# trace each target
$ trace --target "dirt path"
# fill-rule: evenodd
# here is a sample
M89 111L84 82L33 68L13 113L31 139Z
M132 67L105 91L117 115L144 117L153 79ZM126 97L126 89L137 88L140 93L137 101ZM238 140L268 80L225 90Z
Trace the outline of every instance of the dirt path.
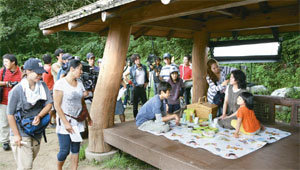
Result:
M37 157L34 161L33 166L33 170L51 170L56 169L56 162L57 158L56 156L59 150L59 148L58 139L54 128L49 128L49 126L46 130L47 138L48 142L46 144L43 139L42 141L40 149L40 150ZM0 148L0 170L12 170L17 168L16 165L12 152L13 151L5 151L4 152L2 148ZM84 161L80 161L79 164L79 170L92 170L101 169L101 165L96 166L86 160ZM132 110L130 106L129 108L127 108L125 112L126 118L126 120L132 120ZM64 165L64 169L70 169L70 157L69 155ZM115 118L115 122L117 123L119 122L119 118L117 115Z

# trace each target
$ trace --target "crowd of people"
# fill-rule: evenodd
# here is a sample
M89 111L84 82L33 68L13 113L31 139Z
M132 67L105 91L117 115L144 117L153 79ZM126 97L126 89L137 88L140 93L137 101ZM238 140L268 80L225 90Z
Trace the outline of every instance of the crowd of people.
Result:
M57 168L62 169L65 160L71 150L71 169L77 169L78 163L78 155L80 147L80 142L72 140L71 134L84 131L87 125L92 126L93 122L88 114L84 121L77 119L86 110L90 110L93 97L93 93L102 60L98 58L96 67L96 56L91 52L86 55L86 61L88 65L88 82L83 77L86 65L80 61L78 57L65 52L61 49L57 49L54 54L57 61L53 64L51 55L46 54L41 57L43 61L36 58L29 58L22 67L18 66L17 58L12 54L4 54L3 59L3 67L0 71L0 86L2 90L0 109L0 141L5 151L12 150L18 169L31 169L33 162L39 151L40 142L25 133L14 115L20 110L22 117L33 116L32 125L38 125L46 114L50 113L50 126L55 127L58 138L59 150L57 157ZM182 102L190 105L192 82L192 64L190 55L184 56L182 64L176 65L171 54L165 53L162 57L165 64L161 65L161 58L151 54L147 60L147 65L142 65L140 54L134 54L126 60L120 87L120 93L125 90L124 103L119 95L116 104L115 115L119 115L121 123L125 121L124 111L129 103L133 105L133 115L139 129L151 129L155 125L153 120L158 119L160 114L161 121L166 122L172 119L179 125L179 116L174 113L180 109ZM236 138L240 131L246 134L253 134L258 132L262 127L255 117L253 110L253 97L251 93L246 92L246 76L242 71L234 68L220 66L216 60L210 59L207 63L207 74L206 79L209 86L207 94L208 102L218 105L219 126L226 128L236 128ZM147 97L147 89L152 88L154 96L148 101L150 90ZM42 134L36 137L41 140ZM142 104L140 111L137 107Z

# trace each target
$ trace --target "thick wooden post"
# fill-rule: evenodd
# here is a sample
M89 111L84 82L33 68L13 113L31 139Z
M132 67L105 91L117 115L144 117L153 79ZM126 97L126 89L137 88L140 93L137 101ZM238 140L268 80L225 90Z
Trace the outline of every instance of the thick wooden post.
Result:
M126 55L128 48L131 29L131 26L120 22L120 20L113 20L111 22L109 31L104 51L103 61L101 65L100 71L97 83L91 108L91 117L94 123L92 127L89 127L89 140L88 151L96 153L100 153L107 152L111 150L110 146L104 142L103 129L113 126L114 113L115 109L116 102L123 70L125 63Z
M206 74L206 66L208 54L208 46L207 48L208 42L208 38L209 40L208 34L205 30L200 32L195 32L194 35L194 40L192 52L192 56L193 84L193 90L192 103L193 103L197 102L200 97L205 96L206 96L207 88L207 83L205 78Z

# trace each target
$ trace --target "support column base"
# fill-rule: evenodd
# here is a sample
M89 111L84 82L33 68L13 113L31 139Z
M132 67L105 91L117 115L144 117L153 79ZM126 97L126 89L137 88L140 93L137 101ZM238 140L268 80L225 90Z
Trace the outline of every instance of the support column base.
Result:
M88 148L86 148L85 153L86 160L87 158L90 162L91 161L95 160L100 162L111 158L119 151L117 150L112 150L108 152L102 153L95 153L88 151Z

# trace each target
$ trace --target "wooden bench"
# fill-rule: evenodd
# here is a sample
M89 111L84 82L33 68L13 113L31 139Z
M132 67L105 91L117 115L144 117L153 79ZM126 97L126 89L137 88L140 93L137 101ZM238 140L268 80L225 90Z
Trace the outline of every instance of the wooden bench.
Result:
M299 146L300 142L299 129L300 128L277 124L272 126L292 133L292 135L272 144L269 144L254 152L235 160L225 159L219 156L215 155L204 149L194 149L176 141L169 140L163 136L157 136L137 129L134 121L130 121L122 124L117 124L112 128L104 129L104 138L105 142L125 152L158 168L171 170L204 169L281 169L299 169Z
M272 124L267 127L273 127L293 133L292 135L272 144L268 144L259 150L234 160L225 159L219 156L215 155L204 149L196 149L182 144L177 141L173 141L161 136L156 136L152 134L138 130L134 121L127 122L122 124L117 124L112 128L104 129L104 138L105 142L123 151L160 169L184 170L189 169L300 169L299 145L300 143L299 126L275 123L274 115L268 114L267 122ZM277 104L284 103L282 99L282 101L277 98L268 101L269 98L265 96L256 96L255 99L260 104L265 103L265 107L269 107L268 112ZM260 109L264 108L261 105ZM300 103L295 103L296 105Z

